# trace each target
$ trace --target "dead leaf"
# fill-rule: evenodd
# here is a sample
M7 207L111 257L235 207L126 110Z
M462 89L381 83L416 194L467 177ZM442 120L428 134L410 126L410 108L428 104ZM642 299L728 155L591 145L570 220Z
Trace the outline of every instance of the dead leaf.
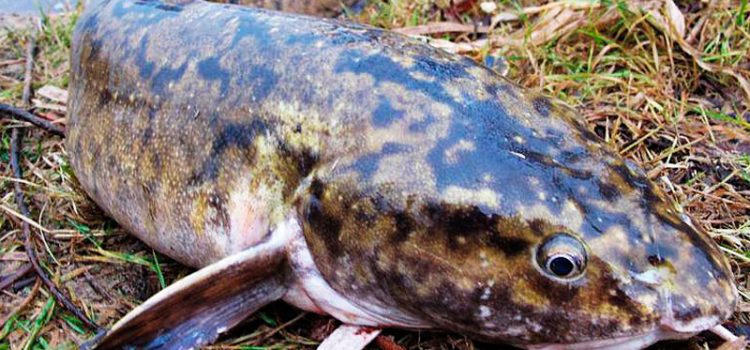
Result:
M490 27L492 28L496 27L498 23L505 22L514 21L519 19L519 16L517 14L509 12L502 12L493 16L491 20L491 24Z
M36 91L36 94L58 103L67 104L68 95L67 91L52 85L46 85Z
M601 7L601 1L583 0L562 0L539 6L533 6L524 8L522 12L527 15L543 12L555 8L565 8L577 10L595 8Z
M424 35L442 33L458 32L465 33L486 33L490 30L485 26L480 26L476 27L472 25L458 23L456 22L434 22L428 24L410 27L399 28L394 30L396 32L407 35Z
M470 52L478 50L487 45L487 40L483 39L471 42L453 42L448 40L440 39L435 39L427 37L419 36L415 36L416 39L422 40L427 43L434 47L444 50L451 53L463 53Z
M32 101L35 109L41 109L64 113L67 112L67 106L62 104L59 104L45 103L38 99L33 99Z
M676 32L681 38L685 38L685 19L683 15L679 9L676 5L673 0L666 0L665 7L665 12L669 21L673 25Z
M488 14L490 14L494 13L497 9L497 4L493 1L484 1L480 3L480 9L484 12Z
M735 78L746 95L747 104L750 106L750 82L748 78L730 67L714 64L703 61L703 56L701 52L690 45L685 39L685 25L684 18L674 4L672 0L666 0L662 1L636 1L628 3L647 14L649 22L669 36L673 40L678 43L681 49L690 55L699 67L709 72L729 75ZM669 19L662 16L659 9L664 8L668 13ZM669 7L675 7L671 11Z
M540 6L527 7L518 12L528 15L533 14L541 14L534 20L534 27L529 37L526 37L529 28L520 29L508 36L495 37L468 42L457 43L439 39L421 38L434 46L453 53L462 53L475 51L487 46L488 42L493 46L513 46L520 47L527 43L533 45L539 45L553 38L565 35L579 28L587 19L586 9L601 7L600 1L584 0L562 0ZM446 32L474 32L473 26L452 22L442 22L420 26L397 29L396 31L408 35L425 35ZM503 12L493 16L490 27L478 27L477 32L486 33L496 26L499 22L517 20L519 15L509 12Z

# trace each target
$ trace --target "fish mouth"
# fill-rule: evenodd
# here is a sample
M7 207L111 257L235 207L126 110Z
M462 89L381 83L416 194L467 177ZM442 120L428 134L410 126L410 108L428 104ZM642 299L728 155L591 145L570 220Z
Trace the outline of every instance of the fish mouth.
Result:
M722 318L717 315L707 315L689 320L680 320L675 317L675 313L673 303L667 294L667 301L660 323L661 328L666 331L675 334L695 334L709 329L721 323Z
M683 307L675 302L675 294L662 285L662 281L653 274L641 274L639 280L657 286L658 303L662 305L659 311L660 316L651 329L644 333L618 336L607 339L595 339L574 343L552 343L523 345L524 348L535 350L625 350L642 349L662 340L675 340L686 339L704 331L711 331L727 340L724 335L719 334L716 329L721 323L734 310L734 306L738 297L736 286L732 286L732 295L731 300L721 307L726 312L705 313L699 316L688 319L678 316Z
M528 349L537 350L625 350L642 349L659 341L664 340L676 340L689 338L703 331L709 330L720 323L720 318L716 316L707 316L695 319L689 322L681 322L676 320L669 315L661 320L659 328L639 335L625 336L606 339L593 340L576 343L558 344L537 344L525 346Z
M594 340L576 343L560 344L538 344L526 346L527 349L534 350L625 350L642 349L661 340L670 339L687 339L696 333L684 333L674 332L664 329L659 329L644 334L632 336L628 336L606 339Z

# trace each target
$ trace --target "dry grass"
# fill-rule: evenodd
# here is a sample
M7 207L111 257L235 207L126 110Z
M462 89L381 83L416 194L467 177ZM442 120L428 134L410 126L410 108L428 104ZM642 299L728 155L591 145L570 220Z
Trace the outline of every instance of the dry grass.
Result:
M750 79L750 7L747 0L677 3L680 16L661 1L606 2L592 6L583 1L544 2L498 1L491 14L482 10L481 1L457 0L373 1L356 19L386 28L414 27L411 32L431 33L437 44L483 61L488 57L505 57L511 80L558 98L577 108L590 127L623 155L642 164L652 178L680 205L703 225L730 258L743 297L733 322L746 325L750 320L750 282L747 277L750 259L750 91L743 90L743 79ZM44 241L37 245L44 267L83 310L100 324L108 325L160 288L191 272L136 241L105 216L84 196L68 166L63 141L17 122L1 120L0 143L0 282L26 265L12 189L13 181L8 165L10 129L21 128L28 134L23 145L24 186L33 217L26 218L43 229ZM80 322L59 307L30 272L0 293L0 349L70 349L91 336ZM279 302L262 310L212 348L260 349L312 349L336 324L328 318L302 313ZM39 51L33 77L34 90L50 85L66 89L70 36L75 14L45 20L39 39ZM23 86L24 46L30 31L15 29L0 36L0 102L19 105ZM471 349L483 347L455 334L388 331L400 345L410 349ZM37 96L35 113L64 125L65 113L61 102ZM702 348L706 346L700 338L671 348ZM446 22L456 22L449 28L458 32L444 33Z

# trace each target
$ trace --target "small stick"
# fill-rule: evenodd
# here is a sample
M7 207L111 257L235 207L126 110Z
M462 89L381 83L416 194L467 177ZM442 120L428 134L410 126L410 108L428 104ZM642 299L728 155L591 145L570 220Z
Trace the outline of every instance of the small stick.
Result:
M26 62L24 80L24 86L22 94L22 103L25 108L31 108L31 84L33 76L33 70L35 58L36 44L38 32L38 29L33 32L30 38L26 48Z
M26 61L24 79L24 84L22 96L22 102L23 108L27 109L31 107L31 85L33 77L33 69L35 60L35 56L37 37L39 30L39 23L30 38L26 48ZM0 104L0 113L8 115L17 119L26 121L51 133L64 137L64 131L59 126L55 125L24 110L8 105Z
M26 264L20 268L15 272L9 276L1 280L0 281L0 291L1 291L8 287L12 285L19 279L27 274L31 271L33 267L29 264Z
M22 96L22 105L24 109L19 108L5 104L0 104L0 113L9 117L28 122L53 134L64 137L64 130L58 126L25 110L31 107L31 85L33 77L34 56L36 49L36 45L38 28L32 36L27 46L23 93Z
M24 238L24 246L30 262L39 277L58 303L79 319L90 329L96 333L104 330L91 320L62 293L49 278L46 273L39 264L31 234L30 226L25 219L22 223L22 227ZM11 143L10 162L14 177L21 179L22 175L20 165L20 129L14 128L11 135ZM30 213L24 202L24 196L20 182L14 182L14 193L17 205L21 214L26 217L30 217Z
M65 135L64 129L44 119L40 118L25 110L5 104L0 104L0 115L8 116L12 118L31 123L31 124L44 130L58 136L64 137Z
M38 276L53 295L56 301L82 321L87 327L94 331L103 330L85 315L63 294L59 290L39 264L29 224L26 220L22 220L22 229L24 237L24 246L30 263ZM37 30L35 31L27 47L27 57L22 102L27 109L30 105L31 87ZM64 136L63 132L57 126L36 117L25 111L6 105L0 105L0 112L5 112L29 121L51 132ZM18 128L14 128L11 133L10 162L14 178L22 179L20 156L20 149L22 134ZM30 213L24 202L24 195L20 182L14 182L14 194L18 208L22 216L29 218Z
M39 280L35 273L34 275L24 279L16 281L12 286L11 290L15 293L19 292L36 281Z

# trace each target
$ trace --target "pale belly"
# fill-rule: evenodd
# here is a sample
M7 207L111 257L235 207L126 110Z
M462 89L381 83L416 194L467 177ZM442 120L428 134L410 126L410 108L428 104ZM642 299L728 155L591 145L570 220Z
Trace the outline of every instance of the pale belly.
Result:
M293 215L272 232L272 239L284 239L286 243L286 249L292 270L293 279L283 300L288 303L306 311L330 315L344 323L358 325L378 327L396 327L417 329L430 328L427 324L414 317L375 302L364 302L360 300L356 303L333 289L323 277L317 267L309 250L296 215Z

